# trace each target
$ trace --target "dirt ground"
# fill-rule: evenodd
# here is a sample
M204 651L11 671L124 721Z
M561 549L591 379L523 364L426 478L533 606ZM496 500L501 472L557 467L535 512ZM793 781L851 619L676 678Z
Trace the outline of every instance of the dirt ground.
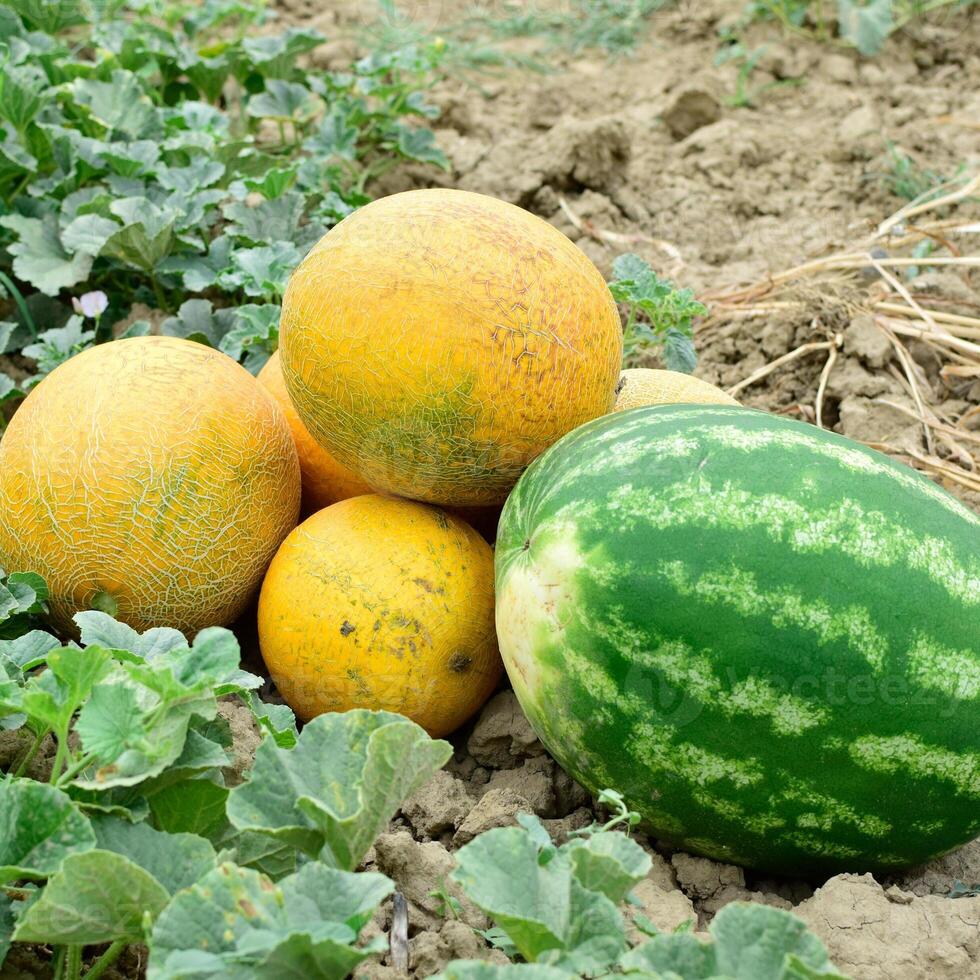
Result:
M541 214L577 242L606 275L616 254L635 250L661 272L709 298L865 240L882 220L906 204L885 185L889 140L930 170L946 175L980 170L980 89L966 80L980 78L980 10L907 28L876 58L782 34L773 25L756 25L745 36L746 46L768 45L749 86L761 90L751 108L731 106L737 67L714 64L720 28L737 20L743 0L684 0L651 19L649 35L632 56L610 60L602 52L557 56L552 74L516 72L482 81L482 91L451 79L437 89L439 141L454 165L448 175L417 166L396 172L377 193L440 184L492 194ZM807 343L820 343L737 393L746 405L815 421L818 401L823 424L917 464L931 457L976 475L975 462L941 439L938 448L920 421L923 414L975 435L980 428L980 372L952 371L934 345L912 339L900 351L873 320L874 304L893 289L872 266L814 280L800 279L788 301L753 315L730 314L723 301L697 336L700 376L728 388ZM824 941L836 966L859 980L980 977L980 898L947 898L955 881L980 882L980 841L907 875L879 881L869 875L841 875L824 882L767 882L731 866L663 849L641 837L655 864L637 892L644 915L666 930L694 917L700 930L730 900L751 900L795 910ZM464 903L462 921L442 919L434 896L452 865L451 851L484 829L510 823L521 808L539 813L556 837L593 819L592 800L547 757L508 690L491 700L474 726L457 735L453 762L407 804L373 851L369 864L391 876L409 901L414 976L427 977L453 956L495 956L473 930L488 925L483 914ZM312 24L334 39L312 56L323 66L340 67L357 47L346 38L371 5L282 0L284 20ZM951 314L980 315L980 272L949 269L897 277L915 302ZM447 24L467 5L448 0L413 7L420 23ZM955 476L941 482L977 510L979 485ZM398 977L392 967L374 964L361 969L363 977ZM387 929L386 911L371 928Z

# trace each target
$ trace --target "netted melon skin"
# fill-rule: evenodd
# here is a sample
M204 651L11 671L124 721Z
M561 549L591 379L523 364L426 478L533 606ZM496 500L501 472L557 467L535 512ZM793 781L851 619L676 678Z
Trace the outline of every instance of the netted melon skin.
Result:
M617 385L614 411L621 411L643 406L669 404L707 404L738 405L738 401L726 392L704 380L675 371L644 368L624 369Z
M283 374L293 402L308 430L335 458L377 489L447 507L500 504L530 461L568 431L611 410L622 357L622 330L616 306L601 274L581 250L547 222L516 206L468 191L433 189L392 195L361 208L326 234L292 275L283 302L280 351Z
M13 418L0 444L0 563L5 569L37 572L49 583L51 619L57 628L71 633L73 615L96 604L139 630L166 624L188 633L234 620L251 600L277 547L299 518L300 477L295 448L280 408L248 372L221 352L176 338L146 337L117 341L84 351L59 367L33 390Z

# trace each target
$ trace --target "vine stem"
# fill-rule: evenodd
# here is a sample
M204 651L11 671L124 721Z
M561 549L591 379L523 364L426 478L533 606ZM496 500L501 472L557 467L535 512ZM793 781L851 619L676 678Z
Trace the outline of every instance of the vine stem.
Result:
M30 764L37 752L48 730L44 730L40 735L36 735L32 745L22 758L13 775L18 777L22 775Z
M113 965L127 945L126 941L122 939L117 939L104 951L85 974L85 980L97 980L109 967Z
M80 980L81 975L82 955L82 946L77 944L72 944L67 947L65 963L65 980Z
M35 322L20 291L11 279L6 273L0 271L0 283L10 294L33 340L37 340L38 332Z

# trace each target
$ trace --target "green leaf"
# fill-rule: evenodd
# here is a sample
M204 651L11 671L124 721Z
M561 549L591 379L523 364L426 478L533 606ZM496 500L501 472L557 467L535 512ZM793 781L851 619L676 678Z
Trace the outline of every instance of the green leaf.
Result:
M8 883L22 878L41 879L53 874L68 856L91 849L95 843L95 835L90 822L64 793L53 787L27 779L9 777L0 781L0 883Z
M6 5L17 12L31 28L52 35L58 34L66 28L86 24L86 17L83 7L75 0L5 0Z
M687 980L705 980L719 976L714 945L700 941L689 933L661 934L628 952L618 961L625 975L681 976Z
M218 348L233 358L238 360L245 356L245 366L253 373L257 373L278 347L279 333L280 306L276 304L246 304L233 311L231 321L233 325L222 338Z
M87 108L92 118L104 128L109 135L132 140L157 138L162 135L163 129L160 113L146 94L136 75L128 71L118 69L112 72L112 81L106 82L90 79L78 79L73 83L72 90L76 103Z
M156 830L144 823L132 823L112 817L102 816L92 819L97 848L122 855L152 875L171 895L191 886L215 868L215 851L210 842L202 837L191 833L175 833Z
M22 133L41 111L47 100L43 77L31 71L6 66L0 68L0 117L8 122L15 130Z
M108 239L119 230L120 226L117 222L94 213L84 213L75 218L61 231L61 241L67 251L96 257L100 254Z
M276 241L272 245L248 249L238 249L231 254L231 271L221 276L220 285L225 289L242 289L249 297L278 298L284 291L290 274L302 259L301 253L290 241Z
M841 36L854 45L863 55L870 56L879 53L895 26L892 0L838 0L838 23Z
M431 163L448 172L451 168L449 161L442 150L436 145L434 133L429 129L422 127L412 127L399 124L395 129L396 135L396 147L399 153L404 157L424 163Z
M243 50L259 73L268 78L284 78L295 70L296 57L314 49L326 40L325 36L316 30L291 28L282 34L257 37L246 37L242 43Z
M172 834L181 833L191 833L213 840L227 824L225 813L226 802L229 792L228 788L203 777L178 781L155 792L150 796L149 803L155 822L160 829Z
M23 348L22 354L35 360L37 364L38 375L44 376L73 356L91 346L95 340L95 331L83 329L83 318L77 315L69 318L65 326L44 331L39 336L36 342Z
M359 130L351 121L341 106L335 105L322 121L314 134L305 140L303 146L306 151L320 158L327 159L334 157L352 161L356 159Z
M16 233L19 238L7 248L14 257L13 271L18 278L29 283L46 295L55 296L64 288L73 286L87 278L92 266L92 256L81 253L72 255L63 247L60 238L57 218L53 213L40 219L16 214L0 216L0 224Z
M243 184L247 190L260 193L268 200L272 200L281 196L295 184L298 170L298 165L294 163L286 167L272 168L265 172L260 179L246 177Z
M124 856L104 850L91 850L66 857L58 871L49 881L38 900L20 917L14 936L16 942L86 944L104 943L120 939L136 942L143 939L145 919L153 920L164 910L170 898L166 890L152 875Z
M645 877L651 868L651 858L637 843L619 831L597 832L587 838L574 838L567 846L575 876L584 887L592 891L601 892L615 904L623 903L629 891Z
M370 951L353 947L358 931L393 887L388 879L373 873L352 874L313 863L277 884L255 871L226 863L202 879L199 883L178 894L156 923L152 936L149 974L156 980L192 975L249 977L275 979L287 975L343 979Z
M80 738L85 752L94 754L98 762L109 762L121 755L125 748L142 737L143 711L138 702L135 688L119 683L100 684L80 711L74 730Z
M734 902L724 907L712 921L709 931L715 939L717 972L734 976L752 976L754 980L791 980L793 974L787 972L789 956L796 957L819 975L843 980L830 963L824 946L801 919L783 910L751 903Z
M451 875L471 900L488 914L505 932L525 959L533 963L546 954L549 962L583 973L606 966L626 950L625 925L615 906L605 895L589 890L579 883L568 851L563 848L545 865L538 862L539 848L526 829L500 828L485 832L457 852L457 868Z
M103 246L101 254L118 259L127 265L151 273L171 251L175 242L175 226L178 212L168 208L159 208L144 198L128 197L114 201L111 207L112 213L122 220L123 226L108 238Z
M0 640L0 663L5 661L14 665L21 670L29 670L43 663L51 650L61 646L60 641L52 635L40 630L34 630L12 640Z
M200 292L217 284L224 275L231 271L232 263L231 256L234 240L231 236L221 235L214 239L210 244L206 255L181 256L171 256L161 264L161 271L175 272L180 275L187 290L191 292Z
M32 718L62 735L66 734L73 715L91 695L94 687L104 679L113 667L108 652L93 648L84 651L76 647L62 647L50 651L45 658L49 669L40 674L33 676L25 687L21 702L24 711Z
M315 110L314 94L304 85L272 78L267 81L265 90L254 95L249 99L246 110L249 115L258 118L270 118L282 120L298 121L310 117Z
M689 374L693 372L697 362L697 356L693 341L690 337L674 327L668 327L665 334L664 353L665 362L668 369Z
M442 971L432 976L431 980L567 980L577 975L555 967L527 963L501 965L478 960L460 960L449 963Z
M15 924L15 919L11 901L4 892L0 891L0 968L2 966L10 947Z
M174 629L163 627L152 628L141 634L105 613L93 610L77 613L73 618L80 631L80 640L83 646L97 646L112 650L130 651L144 659L150 660L163 655L176 648L186 646L186 640L182 633Z
M293 749L278 748L270 738L259 744L249 781L231 791L228 803L228 816L235 828L265 833L343 869L353 869L405 799L448 760L452 750L448 742L430 740L421 728L401 716L386 712L354 711L321 715L306 725Z
M0 639L14 638L27 631L37 618L47 611L48 590L43 578L33 573L13 573L6 577L0 568Z
M295 714L287 705L269 703L262 700L252 691L241 694L243 699L250 709L258 725L268 733L280 748L289 748L295 746L298 736Z
M224 232L254 244L278 241L292 241L299 237L299 227L304 214L305 196L297 192L288 192L278 197L264 201L254 207L249 207L243 202L236 201L228 204L221 210L229 223Z

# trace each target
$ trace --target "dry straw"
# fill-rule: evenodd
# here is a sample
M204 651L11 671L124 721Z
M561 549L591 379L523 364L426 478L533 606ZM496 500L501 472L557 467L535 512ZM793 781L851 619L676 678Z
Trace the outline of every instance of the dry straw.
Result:
M869 237L848 250L801 264L752 284L709 292L699 298L710 306L712 315L700 328L705 332L737 320L797 312L821 337L805 343L756 370L728 390L734 396L807 354L825 350L826 360L820 374L813 407L815 422L823 426L825 390L844 341L840 334L828 331L818 316L809 316L816 295L832 295L853 313L867 313L892 346L897 364L888 365L911 399L915 412L883 397L877 400L917 420L923 429L925 451L869 442L946 484L980 493L980 406L951 419L932 403L921 372L906 346L909 341L923 342L935 352L942 366L940 375L952 391L969 388L972 382L980 380L980 317L950 311L949 307L963 308L963 303L941 295L929 298L928 306L914 296L914 280L902 282L902 271L908 267L942 268L956 272L968 283L980 264L975 244L980 234L978 215L968 213L980 196L979 174L932 200L908 204L881 223ZM941 254L918 257L909 253L922 241L930 241Z

